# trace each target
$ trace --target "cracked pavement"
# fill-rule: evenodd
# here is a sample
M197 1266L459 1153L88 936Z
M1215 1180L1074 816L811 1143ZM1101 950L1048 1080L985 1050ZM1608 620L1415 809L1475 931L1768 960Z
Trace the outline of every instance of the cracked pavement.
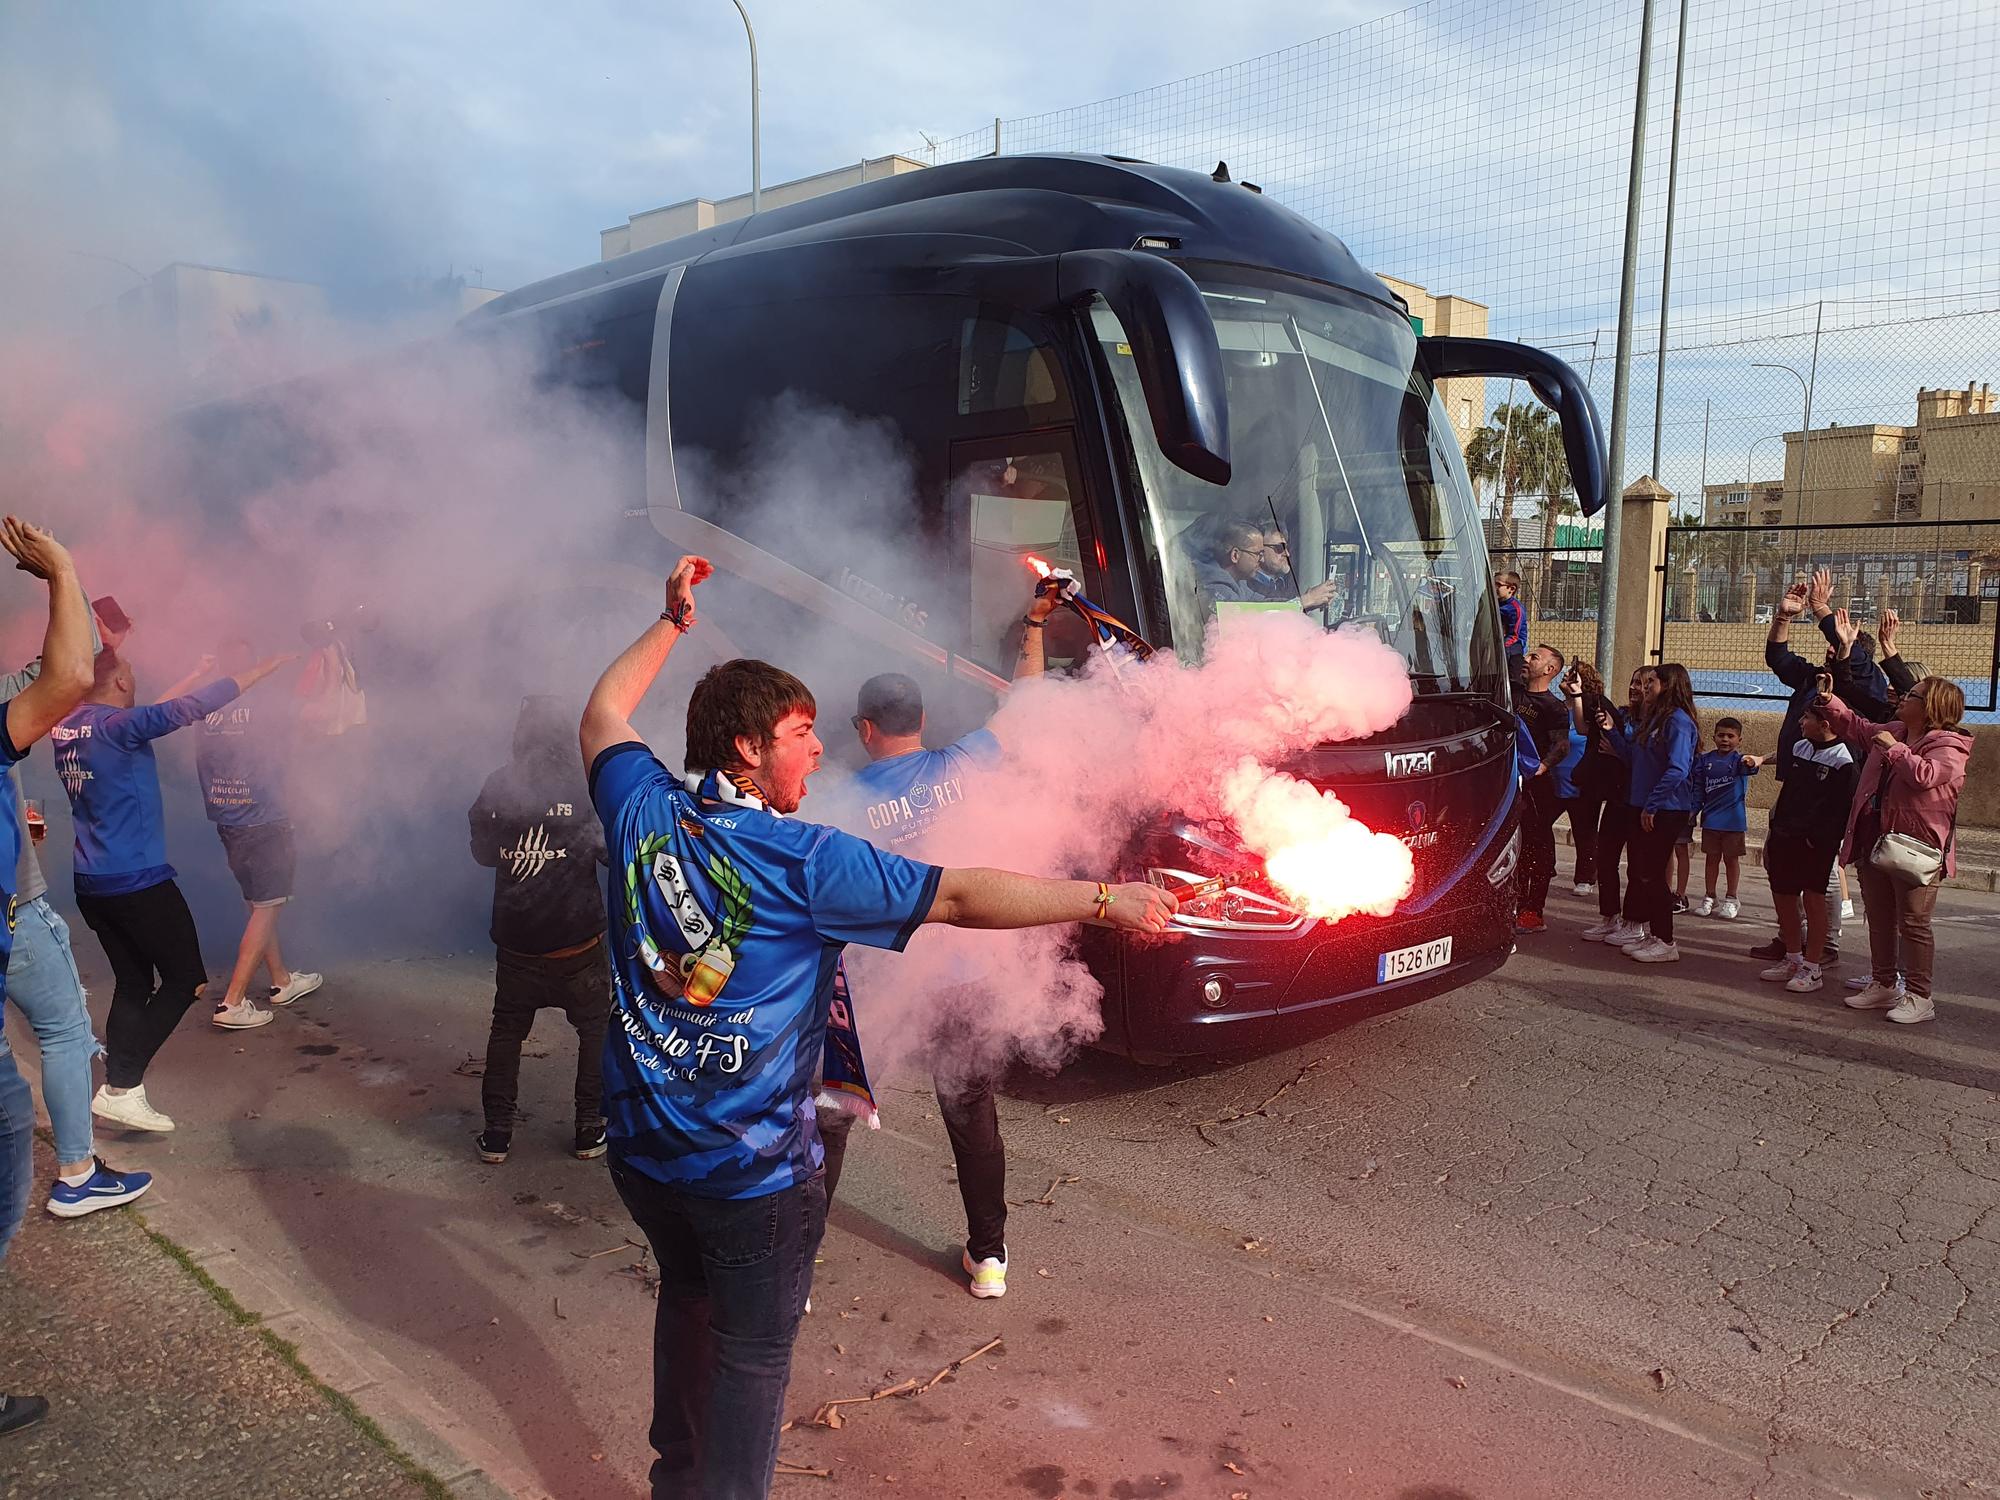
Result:
M1742 950L1770 935L1768 899L1747 901L1745 921L1678 921L1685 961L1673 969L1639 966L1573 936L1589 917L1575 899L1491 981L1240 1067L1178 1067L1165 1077L1095 1061L1035 1086L1004 1121L1010 1143L1112 1180L1133 1197L1176 1203L1192 1228L1205 1216L1352 1294L1470 1329L1527 1362L1642 1396L1666 1384L1674 1407L1727 1430L1751 1429L1770 1456L1871 1455L1930 1479L1941 1493L2000 1494L2000 1004L2000 900L1951 891L1940 904L1939 1022L1907 1029L1841 1006L1843 965L1818 995L1794 996L1760 982ZM1848 951L1866 951L1860 920L1849 925Z
M885 1080L885 1130L854 1144L794 1368L793 1415L936 1372L999 1334L1003 1344L920 1396L846 1408L845 1430L796 1429L783 1455L833 1476L781 1479L780 1497L896 1492L968 1500L1161 1495L1442 1500L2000 1495L2000 998L2000 897L1949 891L1940 903L1939 1022L1908 1029L1841 1007L1839 985L1803 998L1760 983L1742 949L1769 935L1768 904L1753 893L1743 922L1685 922L1679 967L1643 968L1576 939L1582 903L1560 899L1552 930L1485 982L1261 1059L1144 1069L1091 1054L1058 1076L1011 1079L1000 1102L1010 1155L1010 1293L1003 1302L973 1302L956 1269L960 1211L928 1078ZM156 1094L182 1124L172 1137L107 1137L112 1162L158 1172L159 1213L199 1227L212 1273L250 1267L275 1303L366 1346L483 1444L482 1462L518 1496L639 1494L646 1463L650 1306L604 1166L567 1157L569 1033L549 1014L529 1046L514 1157L497 1169L473 1161L478 1082L461 1070L482 1043L491 994L487 959L447 956L331 965L327 988L258 1032L229 1034L190 1024L162 1056ZM102 959L79 944L87 983Z

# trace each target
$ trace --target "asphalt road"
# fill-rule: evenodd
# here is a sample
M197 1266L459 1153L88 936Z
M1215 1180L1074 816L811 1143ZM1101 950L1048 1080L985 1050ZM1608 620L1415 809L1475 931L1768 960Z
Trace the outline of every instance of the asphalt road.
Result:
M1016 1079L1002 1105L1012 1162L1011 1291L1003 1302L973 1302L954 1272L959 1209L934 1103L918 1078L886 1090L886 1130L856 1140L794 1370L793 1413L936 1374L999 1335L1003 1342L918 1394L841 1408L844 1425L794 1430L784 1458L830 1475L781 1479L779 1495L1358 1497L1459 1500L1592 1496L2000 1495L2000 984L2000 897L1949 892L1941 904L1940 1021L1911 1029L1759 983L1741 949L1770 932L1765 901L1734 925L1688 919L1678 968L1642 968L1574 938L1582 903L1558 901L1554 925L1489 982L1254 1062L1147 1070L1088 1056L1057 1077ZM641 1494L652 1303L604 1169L565 1155L569 1034L545 1013L524 1069L525 1123L503 1168L474 1158L478 1081L458 1069L483 1048L489 964L465 957L354 966L300 953L330 974L326 989L260 1032L228 1035L191 1022L164 1052L148 1091L182 1123L172 1137L110 1137L113 1162L158 1171L157 1195L299 1309L339 1324L465 1426L520 1495ZM80 933L79 960L102 971L93 941Z

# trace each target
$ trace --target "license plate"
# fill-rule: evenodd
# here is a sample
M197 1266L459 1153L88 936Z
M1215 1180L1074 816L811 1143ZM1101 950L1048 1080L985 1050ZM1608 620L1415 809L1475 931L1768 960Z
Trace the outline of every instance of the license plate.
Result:
M1379 956L1377 983L1386 983L1447 966L1451 959L1453 940L1452 936L1444 936L1425 943L1385 952Z

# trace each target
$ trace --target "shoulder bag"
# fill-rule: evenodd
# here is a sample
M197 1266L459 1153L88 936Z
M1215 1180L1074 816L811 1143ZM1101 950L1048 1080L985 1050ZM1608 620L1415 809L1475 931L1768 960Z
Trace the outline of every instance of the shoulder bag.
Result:
M1944 876L1945 852L1919 836L1900 832L1885 832L1878 837L1869 855L1869 862L1874 868L1898 883L1920 888L1939 884ZM1886 758L1873 798L1878 813L1886 789L1890 768ZM1954 801L1951 828L1947 838L1947 849L1955 835L1956 802Z

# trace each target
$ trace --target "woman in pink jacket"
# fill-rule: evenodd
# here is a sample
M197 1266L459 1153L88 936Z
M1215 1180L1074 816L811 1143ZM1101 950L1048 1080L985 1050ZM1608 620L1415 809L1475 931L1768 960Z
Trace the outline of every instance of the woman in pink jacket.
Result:
M1884 833L1910 834L1942 852L1945 877L1955 872L1953 837L1956 808L1973 742L1961 724L1965 699L1959 686L1940 677L1925 677L1901 698L1894 722L1864 721L1836 697L1823 697L1823 711L1837 736L1867 757L1859 779L1841 858L1858 872L1870 935L1872 983L1845 1001L1856 1009L1887 1008L1890 1021L1909 1024L1934 1019L1931 985L1934 948L1932 914L1942 882L1920 886L1897 880L1873 867L1869 855ZM1899 936L1904 984L1897 984Z

